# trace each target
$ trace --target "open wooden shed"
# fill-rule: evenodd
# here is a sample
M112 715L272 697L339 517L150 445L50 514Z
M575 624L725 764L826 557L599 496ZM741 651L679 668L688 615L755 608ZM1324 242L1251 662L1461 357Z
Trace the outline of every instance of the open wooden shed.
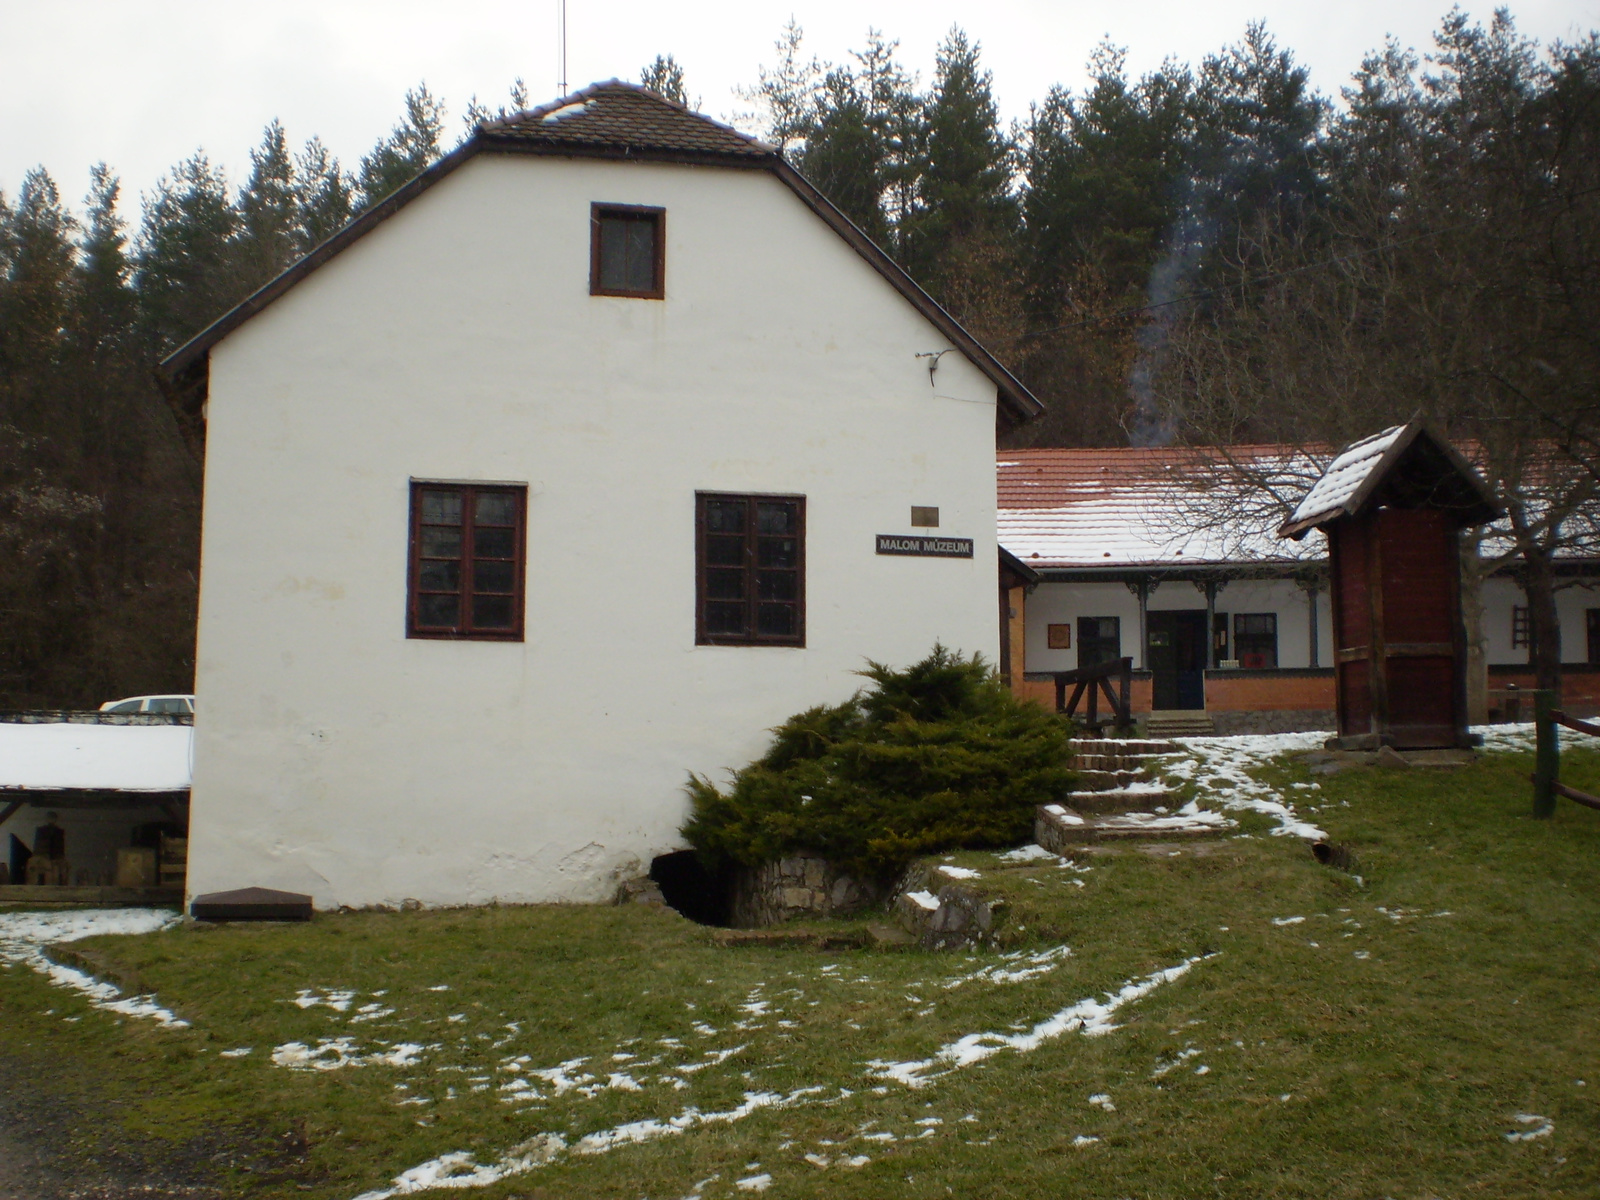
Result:
M1323 529L1329 544L1339 739L1344 749L1466 747L1468 743L1465 679L1466 645L1460 598L1459 530L1493 520L1501 514L1485 481L1449 443L1416 420L1351 444L1340 453L1279 532L1279 537L1302 538L1312 529Z

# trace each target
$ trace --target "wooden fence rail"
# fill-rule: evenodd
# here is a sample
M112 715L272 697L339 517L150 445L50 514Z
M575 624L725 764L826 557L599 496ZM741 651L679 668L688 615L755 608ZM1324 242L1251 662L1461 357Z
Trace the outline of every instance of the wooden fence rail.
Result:
M1534 786L1533 817L1546 820L1554 815L1557 797L1564 797L1586 807L1600 811L1600 798L1562 784L1559 779L1559 726L1600 738L1600 725L1571 717L1555 705L1555 693L1549 690L1534 691L1536 736L1535 771L1531 778Z
M1132 666L1132 657L1122 657L1091 666L1052 674L1055 685L1057 712L1070 717L1076 716L1080 702L1087 696L1087 711L1083 721L1085 727L1097 731L1106 725L1113 725L1119 730L1126 730L1132 727L1130 694ZM1103 718L1099 715L1098 698L1103 693L1110 707L1110 716ZM1119 686L1114 693L1111 683L1112 676L1117 676ZM1073 684L1071 698L1067 697L1066 688Z

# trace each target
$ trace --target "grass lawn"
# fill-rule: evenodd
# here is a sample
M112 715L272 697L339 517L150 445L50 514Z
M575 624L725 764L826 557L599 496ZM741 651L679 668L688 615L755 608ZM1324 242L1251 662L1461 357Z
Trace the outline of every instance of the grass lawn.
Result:
M1035 1197L1596 1197L1600 1188L1600 815L1563 802L1553 822L1529 820L1531 755L1506 752L1457 771L1357 769L1322 778L1284 761L1263 776L1358 858L1348 874L1317 864L1300 840L1268 836L1268 818L1238 813L1240 836L1156 851L1133 848L1016 864L982 852L953 857L1006 899L1005 950L971 954L715 946L700 927L646 908L553 907L320 915L310 926L179 927L159 934L73 943L109 980L156 997L191 1025L179 1030L97 1009L21 964L0 972L0 1061L36 1074L83 1158L180 1155L223 1194L338 1198L385 1190L406 1170L452 1154L442 1172L517 1170L469 1194L484 1197ZM1110 1031L1092 1037L1051 1015L1188 962L1188 970L1116 1009ZM935 1058L940 1048L985 1031L1016 1039L974 1061ZM1600 752L1564 753L1563 779L1600 792Z

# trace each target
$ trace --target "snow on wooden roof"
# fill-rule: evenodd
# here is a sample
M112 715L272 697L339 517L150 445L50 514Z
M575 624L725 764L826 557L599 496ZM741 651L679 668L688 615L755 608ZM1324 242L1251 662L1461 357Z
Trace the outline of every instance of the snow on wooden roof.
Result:
M1128 566L1170 567L1294 562L1322 557L1321 544L1293 545L1278 540L1274 533L1283 510L1263 488L1258 500L1235 494L1251 490L1214 467L1216 452L1186 448L1048 449L1002 451L998 463L998 532L1000 544L1033 569L1104 569ZM1248 464L1248 471L1293 492L1319 473L1308 455L1283 446L1237 446L1226 451L1234 461Z
M1410 426L1397 425L1351 444L1334 459L1323 476L1299 504L1286 524L1294 525L1318 520L1342 512L1374 474L1389 452Z
M190 786L193 726L186 725L106 725L63 723L0 723L0 790L79 790L163 793L187 790Z
M1427 507L1450 511L1459 526L1483 524L1502 515L1487 483L1452 444L1431 431L1420 417L1408 422L1352 443L1340 452L1278 531L1279 538L1300 538L1308 531L1344 517L1354 517L1372 501L1406 508Z

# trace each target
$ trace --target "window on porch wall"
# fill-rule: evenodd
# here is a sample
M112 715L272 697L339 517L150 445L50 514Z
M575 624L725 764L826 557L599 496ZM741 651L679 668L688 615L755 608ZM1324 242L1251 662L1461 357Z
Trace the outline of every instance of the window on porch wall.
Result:
M1078 665L1080 669L1121 658L1120 635L1120 617L1078 617Z
M1242 669L1265 669L1278 667L1277 624L1275 613L1236 613L1234 619L1234 633L1235 655Z

